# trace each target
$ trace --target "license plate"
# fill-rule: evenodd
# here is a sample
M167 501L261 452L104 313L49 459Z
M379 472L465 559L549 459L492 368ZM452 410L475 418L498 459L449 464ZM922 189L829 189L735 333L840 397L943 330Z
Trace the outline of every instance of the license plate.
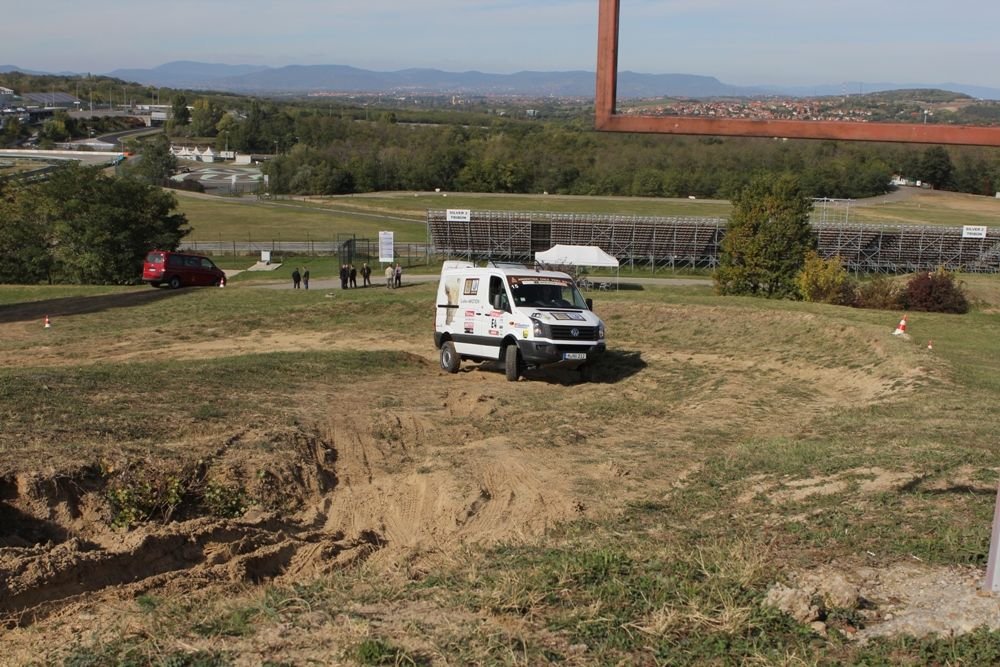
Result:
M580 352L568 352L563 354L563 360L585 360L587 357L586 353Z

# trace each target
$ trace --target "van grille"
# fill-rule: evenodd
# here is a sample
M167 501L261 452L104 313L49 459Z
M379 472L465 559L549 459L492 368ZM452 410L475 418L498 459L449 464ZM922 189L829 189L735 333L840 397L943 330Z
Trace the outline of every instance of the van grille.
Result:
M577 326L553 325L551 328L553 340L580 341L594 341L598 340L598 334L597 327L589 326ZM578 335L574 336L572 332L577 329Z

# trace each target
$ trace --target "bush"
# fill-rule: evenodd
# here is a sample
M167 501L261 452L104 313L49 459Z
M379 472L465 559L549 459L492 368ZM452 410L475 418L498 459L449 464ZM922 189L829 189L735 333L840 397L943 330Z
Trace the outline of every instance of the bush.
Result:
M204 193L205 189L202 183L199 181L191 179L185 179L180 181L176 181L169 179L164 179L161 185L168 188L185 191Z
M842 260L839 256L826 259L821 258L815 251L808 251L806 255L803 268L796 277L796 285L803 300L810 302L815 302L839 305L850 305L854 300L854 282L842 264Z
M901 309L901 290L899 284L894 280L886 276L877 276L869 281L859 283L854 290L854 305L859 308L893 310Z
M904 309L915 311L955 313L966 313L969 309L968 300L960 284L955 281L953 274L940 268L935 272L920 273L911 278L902 294L902 305Z

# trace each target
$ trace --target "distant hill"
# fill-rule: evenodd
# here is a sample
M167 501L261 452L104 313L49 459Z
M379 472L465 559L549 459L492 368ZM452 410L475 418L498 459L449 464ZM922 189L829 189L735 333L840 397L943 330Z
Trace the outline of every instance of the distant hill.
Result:
M106 75L151 86L257 94L329 92L348 93L507 95L570 97L593 98L596 73L585 71L524 71L511 74L494 74L475 71L450 72L434 69L409 69L381 72L340 65L294 65L274 68L265 66L216 64L191 61L175 61L149 69L116 69ZM618 98L688 97L693 98L774 96L801 97L832 96L909 89L929 89L946 90L979 99L1000 100L1000 89L952 83L937 84L844 82L839 84L803 86L735 86L719 81L716 77L684 74L650 74L622 71L618 78ZM43 74L12 66L0 66L0 72L15 70L35 74Z
M106 74L107 76L149 85L177 88L208 88L219 89L210 82L239 77L267 71L271 69L263 66L214 64L189 61L175 61L150 69L117 69Z
M586 71L534 72L528 71L509 74L493 74L471 71L454 73L431 69L411 69L388 72L379 72L338 65L318 65L314 66L290 66L209 81L211 88L248 93L280 92L291 93L324 92L501 95L551 96L564 97L594 97L596 73ZM622 72L619 77L619 95L623 97L641 97L669 95L691 97L712 97L760 94L760 90L739 88L722 83L712 77L677 74L662 74L656 75Z
M0 73L20 72L21 73L36 76L79 76L79 73L62 71L64 72L48 72L31 70L14 65L0 65Z

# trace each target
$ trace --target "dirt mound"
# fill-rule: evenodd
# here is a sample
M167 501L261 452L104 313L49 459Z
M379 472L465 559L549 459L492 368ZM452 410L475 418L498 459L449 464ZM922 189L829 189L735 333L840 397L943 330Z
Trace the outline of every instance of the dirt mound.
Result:
M88 594L116 589L115 595L133 595L183 580L185 586L205 585L214 581L254 583L282 576L321 573L366 558L385 542L372 530L357 530L349 537L327 530L313 509L337 484L334 451L313 432L292 428L282 431L234 434L210 460L147 467L143 462L119 462L46 477L38 473L8 474L0 479L0 610L6 625L27 625ZM214 517L229 510L243 516L237 520ZM256 452L263 442L272 447L272 453ZM301 517L297 513L308 506L310 513ZM255 508L244 514L244 504ZM124 516L130 526L121 526Z

